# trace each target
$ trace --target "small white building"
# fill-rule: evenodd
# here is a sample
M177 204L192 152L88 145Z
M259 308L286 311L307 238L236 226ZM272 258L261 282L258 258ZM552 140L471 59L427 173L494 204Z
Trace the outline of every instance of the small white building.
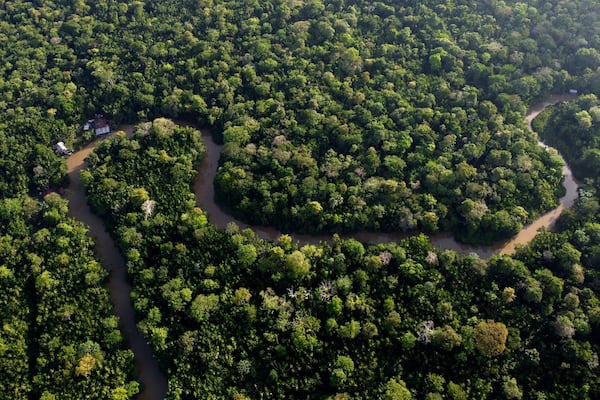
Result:
M572 94L576 94L579 92L575 89L569 89L569 93Z
M110 126L108 125L104 126L95 128L95 135L98 136L104 135L110 133Z
M54 147L54 148L57 154L62 155L71 155L72 153L72 151L68 149L64 143L65 142L59 141Z

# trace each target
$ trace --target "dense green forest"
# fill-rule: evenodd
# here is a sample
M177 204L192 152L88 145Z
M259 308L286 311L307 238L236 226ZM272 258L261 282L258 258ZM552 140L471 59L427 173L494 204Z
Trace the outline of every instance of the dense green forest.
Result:
M117 318L112 314L108 291L103 285L107 274L93 254L93 243L86 235L86 228L66 216L67 202L56 194L49 194L40 202L28 197L0 199L0 295L1 300L0 319L2 326L0 333L0 399L109 399L120 400L130 398L138 392L138 383L133 380L133 355L120 334Z
M197 142L200 133L159 120L139 128L131 140L121 136L98 147L84 176L91 204L108 219L124 254L134 289L133 300L141 319L139 325L147 335L169 378L169 398L315 398L454 399L504 398L509 399L592 399L600 396L598 368L600 321L599 280L592 249L600 249L600 223L592 222L562 233L544 232L514 256L494 256L491 260L433 249L425 236L415 236L403 242L366 246L353 239L336 239L330 244L299 246L286 234L273 244L257 238L251 230L238 231L233 224L225 231L215 230L200 209L194 207L190 187L194 165L202 151Z
M141 330L148 337L169 379L169 398L178 398L589 399L600 398L598 358L600 330L600 231L598 189L600 103L593 94L549 110L534 124L544 139L559 149L585 185L576 206L562 214L555 233L544 232L514 256L496 256L489 260L432 248L424 235L396 243L368 246L351 239L300 247L286 234L274 243L262 241L249 230L216 230L195 203L190 185L203 153L199 132L156 117L165 116L209 128L224 147L215 186L221 202L243 220L297 231L416 230L426 233L449 229L463 242L486 243L509 236L558 201L563 162L539 145L522 120L529 104L572 88L600 95L600 3L594 0L456 1L278 0L0 1L0 241L0 322L0 398L129 399L137 393L132 358L111 311L105 275L83 226L66 216L67 204L58 194L45 194L68 185L64 161L51 150L58 140L76 148L92 139L93 132L81 133L81 123L101 112L114 123L146 121L131 140L121 135L101 145L82 175L92 206L106 221L127 260Z
M114 2L43 2L4 1L0 11L3 66L0 83L0 109L27 115L42 115L54 123L77 123L99 111L117 120L138 120L162 115L194 120L214 128L215 135L227 144L216 184L221 200L246 221L302 231L372 229L395 230L453 230L462 241L487 242L512 235L541 212L553 207L561 190L559 161L538 147L521 120L527 104L552 92L561 92L570 87L582 88L597 80L596 70L600 63L597 20L600 6L594 1L475 2L471 0L414 2L328 1L176 1ZM67 140L74 140L74 132L61 131ZM15 156L10 150L1 152L9 161ZM37 138L45 145L49 138Z
M600 245L588 237L587 229L597 229L600 215L599 195L600 191L600 178L598 174L600 166L600 102L595 94L580 96L576 101L565 103L549 108L534 121L536 128L541 134L542 138L550 143L558 149L572 166L574 175L584 184L580 191L577 207L573 210L568 210L562 214L558 226L563 230L572 229L577 238L577 243L586 250L584 254L588 265L595 266L600 262ZM595 290L600 290L600 282L595 282ZM597 237L592 233L592 238Z
M595 94L581 96L575 101L565 103L546 109L535 121L535 128L539 133L542 139L559 150L571 167L575 176L582 181L587 180L596 183L600 169L600 102ZM599 186L595 186L596 191Z

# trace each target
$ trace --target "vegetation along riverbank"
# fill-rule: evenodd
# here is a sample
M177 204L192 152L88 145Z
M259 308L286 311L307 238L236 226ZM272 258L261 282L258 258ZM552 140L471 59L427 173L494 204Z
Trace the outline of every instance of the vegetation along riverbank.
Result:
M521 399L600 399L598 356L600 342L598 181L600 108L600 2L584 0L515 1L433 0L425 2L381 0L241 1L237 0L51 1L0 0L0 259L0 297L0 396L12 399L244 398ZM558 93L570 93L569 101L544 108L528 130L527 109ZM143 125L95 142L95 136L141 121ZM556 152L539 145L539 140L559 150L573 174ZM194 127L212 132L210 140ZM192 126L180 126L169 121L186 121Z

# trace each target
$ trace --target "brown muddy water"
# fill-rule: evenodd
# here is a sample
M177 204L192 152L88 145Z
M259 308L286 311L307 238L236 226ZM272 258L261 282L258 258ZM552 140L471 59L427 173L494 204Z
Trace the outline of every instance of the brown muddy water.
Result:
M441 249L451 249L465 253L476 253L482 258L488 258L497 253L506 254L512 254L515 250L515 246L529 243L535 236L539 229L544 228L550 229L562 211L572 206L577 198L578 183L574 180L571 170L565 165L563 172L565 177L563 184L566 189L566 193L556 208L540 216L530 224L526 226L514 237L506 241L487 246L470 246L456 241L450 233L441 233L430 236L432 244ZM268 240L276 240L283 233L272 227L249 225L235 218L229 214L216 203L213 182L217 171L220 154L222 147L213 141L209 131L203 131L203 138L206 149L206 153L194 183L194 190L198 206L208 213L209 219L213 224L222 229L232 222L237 224L241 229L250 228L255 232L258 237ZM419 232L400 232L382 233L363 230L348 234L340 235L345 238L352 237L362 242L374 244L399 241ZM552 96L545 101L532 106L525 117L531 130L531 121L547 106L563 101L574 99L576 95L565 94ZM331 242L332 234L318 234L314 235L298 234L293 232L288 234L300 244L316 244L320 242ZM546 147L541 141L542 146Z
M141 400L164 400L167 390L167 379L161 371L150 347L136 326L136 315L130 300L131 289L126 270L125 261L106 229L102 220L93 213L87 203L84 189L80 180L80 171L86 167L85 159L103 139L98 139L67 158L67 165L70 182L66 196L69 202L69 215L88 226L89 232L95 243L95 250L103 265L110 273L108 284L114 314L119 318L121 330L134 354L136 371L139 376L139 380L142 385L142 391L137 398ZM124 126L120 128L130 135L133 131L132 126Z

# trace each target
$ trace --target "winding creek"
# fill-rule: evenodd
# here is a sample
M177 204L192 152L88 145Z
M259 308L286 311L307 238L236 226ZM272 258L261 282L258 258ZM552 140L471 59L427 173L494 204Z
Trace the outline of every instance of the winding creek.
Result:
M68 214L88 226L90 236L94 239L96 251L103 265L110 273L108 284L109 291L114 313L119 319L122 332L134 354L136 370L139 380L142 385L142 393L138 396L138 400L164 400L167 390L167 380L153 356L152 349L141 334L136 325L136 315L130 300L131 288L127 275L124 259L107 231L103 221L92 212L86 200L85 190L80 181L80 172L86 165L85 159L101 141L97 140L72 155L67 160L67 166L70 183L67 193L69 204ZM131 126L122 127L130 136L133 131Z
M450 233L441 233L430 236L432 244L441 249L452 249L465 253L475 253L484 258L488 258L497 253L512 254L517 244L525 244L531 241L540 228L550 228L564 209L572 206L577 197L578 184L573 178L571 170L565 165L563 170L566 193L560 200L559 204L556 208L541 216L525 227L514 237L506 241L487 246L471 246L457 242ZM216 175L222 145L215 144L208 131L203 131L204 143L206 147L206 153L194 183L194 190L198 206L208 213L209 220L219 228L225 228L229 222L234 222L242 229L250 227L261 238L269 240L275 240L283 233L272 227L249 225L231 216L215 202L215 195L214 188L212 183ZM396 242L416 233L414 232L399 232L383 233L363 230L341 236L346 238L352 237L362 242L375 244L389 242ZM536 104L530 108L526 116L526 120L530 129L532 120L544 109L548 106L563 101L574 99L577 95L565 94L551 96L544 102ZM331 234L309 235L293 233L287 233L301 244L315 244L332 240ZM545 146L541 141L540 145Z
M101 141L96 140L67 158L67 164L70 183L67 193L69 204L69 215L89 226L89 233L96 243L96 251L103 265L110 273L108 286L115 313L120 319L121 329L135 356L136 370L143 387L138 399L145 400L164 399L167 389L167 378L161 371L150 347L137 328L135 313L130 299L131 287L128 279L124 260L108 233L102 220L93 213L86 202L85 190L80 182L80 171L86 167L85 159ZM241 229L251 227L258 236L264 239L276 240L282 233L271 227L251 226L240 221L227 214L215 201L213 183L217 170L220 153L222 147L213 142L208 131L203 131L203 138L207 150L194 183L194 189L197 205L207 212L211 222L220 228L225 228L228 223L235 222ZM516 244L525 244L531 241L540 228L550 228L564 209L572 206L577 197L578 183L574 180L570 168L564 167L566 195L560 199L559 207L541 216L510 240L490 246L475 247L457 243L449 233L442 233L430 237L434 246L444 249L452 249L462 252L473 252L485 259L496 253L513 253ZM365 231L360 231L345 236L369 243L379 243L397 241L407 237L410 233L381 233ZM575 95L559 95L550 97L547 101L534 105L529 111L526 118L531 130L531 121L547 106L565 100L574 99ZM332 235L306 235L291 233L289 235L301 244L331 241ZM134 130L130 125L121 127L130 136Z

